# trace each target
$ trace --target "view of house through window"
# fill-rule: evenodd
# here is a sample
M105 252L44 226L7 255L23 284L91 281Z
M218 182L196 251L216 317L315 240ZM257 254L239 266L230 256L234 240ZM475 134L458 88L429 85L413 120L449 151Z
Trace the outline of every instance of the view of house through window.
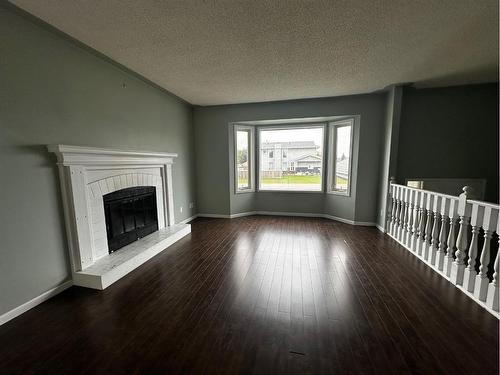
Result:
M287 128L259 129L259 190L267 190L310 191L322 191L323 144L324 126L311 125L310 127L293 127Z
M334 152L334 169L333 173L334 179L332 182L332 190L334 191L349 194L350 165L351 157L352 129L352 123L336 125L335 124L331 130L333 132Z
M237 190L246 190L251 189L251 185L249 165L249 152L251 141L250 142L251 131L247 129L238 130L236 132L236 153L235 157L236 169L237 186Z

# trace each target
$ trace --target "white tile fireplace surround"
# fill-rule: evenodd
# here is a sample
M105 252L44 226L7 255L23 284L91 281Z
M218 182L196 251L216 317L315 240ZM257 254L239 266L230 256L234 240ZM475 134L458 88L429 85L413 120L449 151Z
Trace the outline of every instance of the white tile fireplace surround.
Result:
M180 239L190 233L190 224L181 224L175 225L174 216L172 178L172 163L177 154L153 152L133 151L62 145L49 145L47 149L57 155L70 256L72 271L73 284L96 289L104 289ZM126 188L152 185L156 190L158 230L110 254L108 248L103 195Z

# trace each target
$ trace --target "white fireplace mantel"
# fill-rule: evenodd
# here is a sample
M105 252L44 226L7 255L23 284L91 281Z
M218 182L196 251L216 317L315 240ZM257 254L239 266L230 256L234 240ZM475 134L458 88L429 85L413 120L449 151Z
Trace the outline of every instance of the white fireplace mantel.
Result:
M175 225L174 216L172 173L172 166L177 154L168 153L111 149L64 145L49 145L48 150L56 154L60 177L63 202L74 284L99 289L103 289L123 276L190 232L190 225ZM158 231L110 254L108 250L103 201L103 195L126 188L139 186L152 186L156 188L158 223Z
M150 152L102 148L64 145L48 145L48 150L55 153L58 158L58 162L66 166L73 165L82 165L86 166L95 165L121 165L154 164L165 165L173 163L173 158L179 156L175 153Z

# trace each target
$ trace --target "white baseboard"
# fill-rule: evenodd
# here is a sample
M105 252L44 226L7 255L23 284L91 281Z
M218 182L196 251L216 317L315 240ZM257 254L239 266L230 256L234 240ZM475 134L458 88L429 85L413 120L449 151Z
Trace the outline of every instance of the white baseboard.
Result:
M254 215L255 214L260 215L281 216L285 216L304 217L324 217L324 215L322 214L309 213L291 212L270 211L255 211Z
M241 217L250 216L258 214L257 211L249 211L251 212L247 212L232 214L231 213L230 218L236 218Z
M377 224L373 222L369 222L355 221L331 215L326 214L310 213L292 212L272 211L250 211L228 215L218 214L198 214L197 217L220 218L230 219L247 216L258 215L283 216L309 217L324 218L352 225L361 226L376 226Z
M60 285L49 290L36 297L25 303L7 312L0 316L0 325L1 325L11 320L29 310L67 289L73 285L72 279Z
M375 224L376 228L383 233L387 233L386 232L385 228L384 228L378 224Z
M186 224L193 220L197 218L199 216L196 214L192 216L183 220L176 224Z
M218 214L205 214L201 213L203 214L197 214L197 217L215 218L226 218L228 219L232 217L230 215Z
M376 223L370 222L356 221L339 217L327 214L323 214L323 215L317 217L321 217L336 221L337 221L348 224L358 226L376 226Z

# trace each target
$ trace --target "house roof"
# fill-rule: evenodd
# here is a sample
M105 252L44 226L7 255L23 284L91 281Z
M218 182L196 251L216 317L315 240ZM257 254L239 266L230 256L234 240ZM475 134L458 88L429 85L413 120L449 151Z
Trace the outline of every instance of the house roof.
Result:
M296 158L290 161L296 162L301 161L321 161L322 159L320 156L312 154L307 154L309 155L304 155Z
M282 148L292 149L303 148L315 148L315 149L319 147L312 141L294 141L292 142L263 142L261 145L261 149L268 149L273 148L273 149L278 145Z

